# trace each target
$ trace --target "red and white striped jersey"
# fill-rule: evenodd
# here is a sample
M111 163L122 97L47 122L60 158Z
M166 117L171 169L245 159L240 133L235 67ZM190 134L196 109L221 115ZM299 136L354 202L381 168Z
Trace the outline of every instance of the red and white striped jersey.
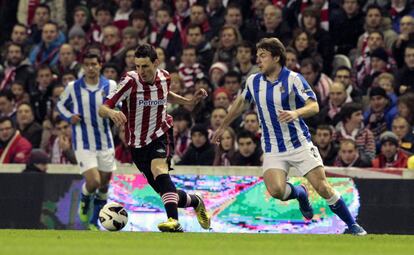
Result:
M125 115L127 119L125 126L125 134L128 145L132 147L139 148L147 145L157 138L165 134L173 125L173 120L171 116L167 114L166 110L167 106L167 98L170 88L170 76L168 72L159 68L156 72L156 76L154 84L149 84L143 81L139 76L136 71L131 71L126 74L118 85L116 89L110 93L105 103L108 107L113 108L120 102L122 102L122 111Z

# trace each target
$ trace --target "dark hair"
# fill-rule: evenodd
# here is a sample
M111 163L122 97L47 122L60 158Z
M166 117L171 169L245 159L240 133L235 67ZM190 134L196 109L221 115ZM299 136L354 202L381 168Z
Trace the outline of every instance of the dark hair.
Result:
M182 51L183 53L185 49L186 50L190 50L193 49L197 55L197 48L196 47L191 45L188 45L184 47Z
M68 121L60 116L57 116L53 121L53 126L55 126L59 124L59 123L63 121L69 123Z
M120 71L118 66L117 63L112 62L109 62L105 63L102 67L101 72L103 73L105 69L110 68L116 69L115 70L119 76L121 72L122 71Z
M228 72L223 76L223 81L224 83L225 79L230 77L231 78L237 78L237 80L240 84L241 82L241 75L237 72L233 70L232 70Z
M248 138L252 139L253 142L256 143L256 136L251 132L247 130L242 130L242 132L241 130L237 136L237 141L238 143L241 138Z
M10 92L12 91L3 91L1 92L0 93L0 97L6 97L9 101L13 101L14 99L14 97L12 93Z
M351 68L350 68L346 66L342 65L343 66L340 66L337 68L336 69L334 72L334 78L337 74L337 72L344 70L348 71L350 75L352 75L352 71Z
M234 2L230 2L227 6L227 8L225 10L225 15L227 15L230 8L231 9L237 9L239 10L242 17L243 17L242 9L240 8L239 4L238 4Z
M331 136L332 136L333 132L333 130L332 126L324 124L319 125L317 126L317 130L328 130Z
M145 20L148 26L149 18L147 13L146 13L142 10L136 10L132 12L129 16L129 24L132 25L132 21L136 19Z
M246 118L246 116L251 115L255 115L258 122L259 120L259 118L257 112L253 111L247 111L249 112L245 113L244 118Z
M152 63L153 62L158 58L156 51L154 47L148 44L143 44L141 45L140 45L136 48L135 55L136 58L144 58L148 57Z
M114 17L114 13L113 8L112 8L107 4L103 3L99 5L98 5L95 11L96 16L99 13L97 12L104 11L109 12L112 17Z
M20 48L20 49L23 55L24 53L24 47L20 44L13 42L8 42L6 45L7 52L11 46L15 46L19 48Z
M410 112L410 115L407 120L410 124L411 125L413 125L414 123L414 93L412 92L408 92L403 94L398 98L397 105L401 103L406 105L408 108Z
M89 53L86 53L83 57L83 61L84 63L85 59L91 59L96 58L99 63L101 63L101 59L97 54L91 53L87 52Z
M377 4L373 3L375 4L371 4L366 7L366 12L365 12L367 16L368 12L372 9L376 9L379 10L379 11L382 17L383 15L383 11L381 7Z
M159 13L157 12L163 11L167 12L170 17L174 16L173 15L173 11L172 13L171 7L170 9L167 5L162 5L161 8L160 8L156 11L156 15Z
M320 72L321 68L320 64L314 59L312 58L307 58L303 59L300 63L301 68L302 67L311 66L311 67L314 73L315 72Z
M199 29L201 33L203 33L203 29L201 25L196 24L192 23L190 23L187 28L187 32L191 29L199 28L197 29Z
M50 7L46 4L38 4L35 8L36 11L38 8L43 8L47 9L49 16L51 12L51 11Z
M14 24L13 27L14 29L15 26L19 26L25 28L27 33L28 27L22 23L18 22Z
M0 117L0 124L2 124L7 121L9 121L11 124L13 129L17 128L15 127L15 123L13 121L11 117L5 116L4 117Z
M32 112L33 117L35 113L34 108L30 103L26 102L22 102L17 106L16 110L18 109L23 105L27 105L30 109Z
M340 119L345 123L351 118L352 114L358 111L362 111L363 109L362 105L358 103L350 102L351 103L347 103L342 106L339 113Z
M286 62L286 51L284 46L282 42L278 39L274 37L270 38L265 38L261 39L257 45L256 44L257 49L263 49L269 51L273 57L279 56L280 58L279 63L283 66L285 66Z
M53 21L49 21L45 23L44 26L50 24L48 25L52 25L55 26L55 27L57 31L58 34L59 32L59 27L57 23Z
M410 49L414 49L414 43L410 42L411 43L408 43L405 49L410 48ZM405 53L405 50L404 51Z
M190 9L194 7L201 7L203 9L204 13L207 13L206 8L204 5L197 1L196 3L195 1L195 3L191 5Z
M343 144L348 143L353 145L355 150L356 148L357 150L356 142L353 140L348 138L344 138L346 139L341 140L339 146L341 147Z
M368 34L369 37L371 34L375 34L375 33L380 35L383 40L384 40L385 36L384 38L384 33L382 31L378 30L372 30L374 31L370 31Z
M180 107L176 109L170 114L173 116L174 121L180 120L178 121L183 120L188 122L188 127L190 128L192 125L192 121L191 112L190 112L184 108Z
M243 40L237 45L237 49L240 48L248 48L250 49L252 54L254 54L255 50L255 49L254 45L250 42L245 40Z
M312 6L305 8L302 12L301 20L300 21L303 28L304 26L304 17L306 16L310 16L316 19L316 28L319 28L321 19L320 15L320 11L316 8Z

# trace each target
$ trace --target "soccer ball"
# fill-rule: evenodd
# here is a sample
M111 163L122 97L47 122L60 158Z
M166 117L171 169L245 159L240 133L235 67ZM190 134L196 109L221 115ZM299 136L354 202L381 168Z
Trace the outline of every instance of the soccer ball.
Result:
M127 224L128 220L128 216L127 212L124 207L120 204L115 202L110 202L112 203L108 203L100 210L99 215L99 220L102 226L106 229L110 231L118 231L120 230Z

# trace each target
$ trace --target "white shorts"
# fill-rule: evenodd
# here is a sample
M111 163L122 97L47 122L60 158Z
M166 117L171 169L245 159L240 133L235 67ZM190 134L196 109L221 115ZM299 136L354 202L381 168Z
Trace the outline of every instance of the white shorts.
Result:
M75 153L78 164L80 168L80 172L81 174L88 170L93 169L91 168L96 168L101 171L106 172L111 172L116 170L115 153L114 149L107 149L109 150L101 151L80 150L76 150Z
M269 169L279 169L289 173L289 168L292 167L296 168L299 174L303 176L313 169L319 166L324 166L323 161L319 153L318 148L311 143L309 143L298 149L281 153L264 153L263 166L263 173Z

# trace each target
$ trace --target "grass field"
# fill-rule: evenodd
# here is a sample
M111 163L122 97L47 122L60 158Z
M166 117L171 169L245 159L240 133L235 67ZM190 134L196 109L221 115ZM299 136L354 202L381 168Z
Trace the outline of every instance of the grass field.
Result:
M184 255L189 254L193 255L202 254L253 254L257 255L268 254L280 254L284 255L295 254L315 254L320 255L327 254L331 255L344 254L373 254L377 255L384 254L414 254L414 236L376 235L370 235L363 237L356 237L345 235L292 235L270 234L229 234L207 233L188 233L178 234L162 233L108 232L70 231L36 230L0 230L0 255L64 255L68 254L75 255L89 254L87 255L117 254L121 255L138 254L150 255L155 254Z

